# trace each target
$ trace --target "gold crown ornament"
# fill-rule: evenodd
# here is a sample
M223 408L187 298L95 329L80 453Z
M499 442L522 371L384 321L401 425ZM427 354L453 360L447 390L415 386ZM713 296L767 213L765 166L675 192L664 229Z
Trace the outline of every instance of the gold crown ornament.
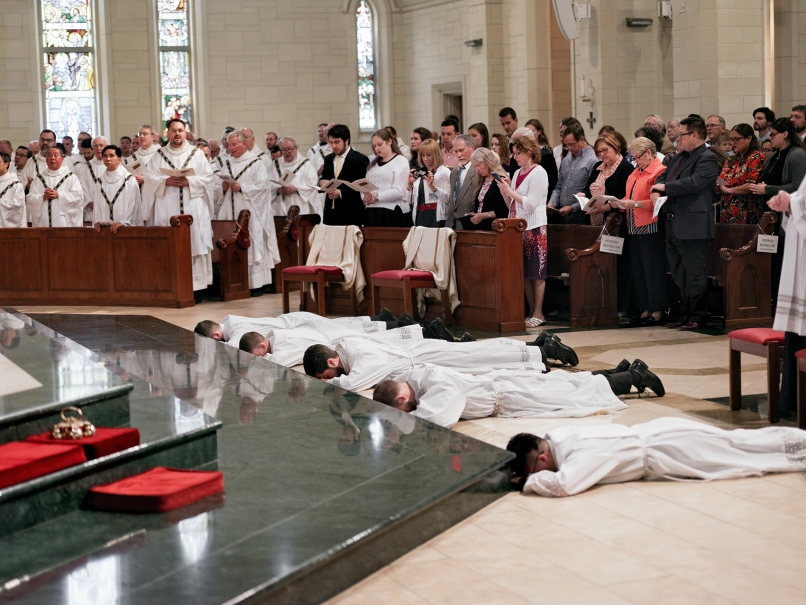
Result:
M61 410L60 415L63 421L55 424L51 432L52 439L69 439L74 440L94 436L96 432L95 426L89 421L83 419L83 412L79 407L69 406ZM67 416L67 412L73 412L78 414L78 416Z

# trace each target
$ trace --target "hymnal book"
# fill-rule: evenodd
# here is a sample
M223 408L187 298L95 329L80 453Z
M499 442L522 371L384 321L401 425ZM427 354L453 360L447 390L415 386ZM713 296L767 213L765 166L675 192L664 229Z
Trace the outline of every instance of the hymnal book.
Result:
M270 183L271 182L282 187L288 186L292 183L295 178L295 174L286 168L283 173L278 180L271 179Z
M193 168L189 168L179 169L175 170L166 168L160 168L160 173L165 176L172 177L183 177L194 176L195 172Z
M360 193L370 193L378 190L378 187L366 178L362 178L352 182L350 182L337 179L332 179L319 186L319 191L323 193L336 189L340 186L344 185Z
M133 174L137 169L141 167L142 163L138 160L133 163L129 164L124 164L125 169L131 173Z
M222 174L218 172L213 173L223 181L232 184L237 182L236 180L232 178L228 175Z

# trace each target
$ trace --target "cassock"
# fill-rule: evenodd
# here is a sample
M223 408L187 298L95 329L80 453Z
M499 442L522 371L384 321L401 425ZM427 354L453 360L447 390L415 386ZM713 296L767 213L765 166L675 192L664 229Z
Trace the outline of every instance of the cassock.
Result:
M545 470L530 475L524 485L524 492L555 497L575 495L597 484L618 483L642 479L664 479L682 481L706 481L756 476L777 472L801 472L806 470L806 431L787 427L726 430L684 418L662 417L646 423L633 425L567 426L549 431L545 436L555 460L557 472Z
M275 317L267 317L255 318L231 315L224 317L219 324L222 329L225 341L238 348L240 339L245 333L254 331L267 338L272 329L284 329L307 328L319 331L329 330L337 330L346 328L356 333L374 333L386 330L386 324L382 322L374 322L368 316L350 317L331 319L307 312L293 312Z
M77 176L69 170L66 166L62 165L56 172L46 168L37 175L31 185L26 199L30 218L34 227L83 227L84 191ZM58 197L52 200L45 200L43 196L46 188L55 189L58 193Z
M775 316L773 328L782 331L795 333L806 337L806 288L806 178L795 193L791 195L789 217L785 213L783 225L786 232L783 261Z
M93 223L106 221L119 222L129 226L142 226L142 220L140 214L141 197L139 186L134 176L121 165L114 171L105 171L99 178L94 187L93 204Z
M0 228L14 228L27 227L26 209L25 200L24 184L20 182L15 172L11 171L0 177Z
M571 373L560 370L545 374L534 372L494 371L480 375L470 375L447 368L430 365L416 367L399 380L407 382L413 388L418 406L411 414L447 428L452 426L460 419L475 419L489 417L581 417L599 413L615 412L626 409L627 405L615 396L604 377L586 372Z
M150 161L146 172L142 195L142 213L149 225L162 226L169 226L171 216L183 214L191 214L194 220L191 226L191 249L194 290L202 290L212 283L212 228L207 195L207 190L214 177L208 162L200 149L185 141L181 148L173 149L170 144L157 150L154 158ZM195 175L187 177L188 187L170 187L166 185L167 177L160 172L160 168L173 169L193 168Z
M290 329L273 329L269 330L267 337L271 345L271 352L263 357L286 367L291 367L302 364L305 351L312 345L321 344L332 346L344 338L354 338L377 342L387 342L393 344L409 341L423 340L422 329L418 326L408 326L389 330L362 334L345 327L318 329L302 327Z
M224 168L218 172L223 176L237 181L241 188L239 192L228 191L223 194L223 200L217 216L218 220L236 220L241 210L249 210L251 215L249 223L249 229L251 244L248 250L249 274L249 289L256 289L272 282L272 269L280 260L273 214L271 210L271 192L266 171L263 163L253 152L247 151L238 158L231 156L224 162ZM221 179L215 177L213 182L218 182L220 187Z
M325 158L333 152L328 142L326 143L317 142L314 146L311 147L307 153L307 158L314 167L318 175L320 170L323 167Z
M478 342L454 343L439 340L405 341L395 344L370 342L349 338L340 341L335 348L346 373L341 376L328 380L329 383L354 392L366 390L386 379L400 380L417 365L430 364L472 374L482 374L495 370L514 370L537 373L545 371L540 348L527 346L524 342L505 338L496 338Z
M272 168L269 175L270 181L279 181L280 177L287 170L296 174L291 184L298 189L297 193L284 196L278 194L279 185L275 183L270 183L272 195L272 207L274 216L287 216L289 208L293 205L298 205L302 214L322 214L323 206L322 196L318 192L318 181L317 170L309 160L297 154L297 158L290 163L286 163L283 157L273 160L271 164Z

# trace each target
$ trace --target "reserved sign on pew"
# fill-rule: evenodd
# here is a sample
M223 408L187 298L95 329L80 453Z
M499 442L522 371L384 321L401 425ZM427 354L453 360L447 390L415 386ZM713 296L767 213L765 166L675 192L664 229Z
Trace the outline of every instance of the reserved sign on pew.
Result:
M624 238L616 237L604 234L601 236L600 251L606 253L621 255L623 250Z
M778 245L778 236L759 234L757 241L757 252L769 253L773 254L777 253Z

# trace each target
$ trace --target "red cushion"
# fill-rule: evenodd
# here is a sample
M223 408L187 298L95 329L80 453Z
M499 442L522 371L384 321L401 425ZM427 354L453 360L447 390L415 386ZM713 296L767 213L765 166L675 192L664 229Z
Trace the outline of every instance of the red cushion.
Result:
M797 351L795 354L796 357L802 359L806 359L806 349L802 349L804 350Z
M136 428L96 428L96 434L92 437L66 441L53 439L49 432L27 437L26 442L53 444L69 444L82 445L87 459L93 459L101 457L136 446L140 444L140 434Z
M731 331L727 336L730 338L761 345L766 345L772 342L778 342L782 344L785 338L785 333L781 331L777 331L769 328L748 328Z
M415 270L388 270L372 274L372 278L376 279L395 280L401 281L407 277L414 281L433 281L433 276L430 272Z
M92 488L88 495L87 504L91 509L127 513L155 513L173 510L224 491L223 473L219 472L211 472L171 469L163 467L157 467L143 473L106 485Z
M27 481L87 461L82 446L69 444L49 445L19 441L8 443L0 446L0 488L6 487Z
M340 268L333 266L294 266L292 267L283 268L282 273L287 274L313 275L317 273L322 273L334 275L343 274Z

